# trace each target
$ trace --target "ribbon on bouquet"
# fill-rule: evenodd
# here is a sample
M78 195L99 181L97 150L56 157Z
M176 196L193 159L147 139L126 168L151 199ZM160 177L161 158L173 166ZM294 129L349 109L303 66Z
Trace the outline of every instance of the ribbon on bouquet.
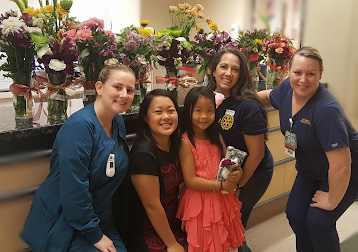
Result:
M178 84L184 88L188 88L190 85L194 85L198 83L194 76L192 77L188 75L190 74L185 74L178 77L167 77L169 76L163 77L157 76L156 79L156 83L160 83L173 84L173 85Z
M61 90L63 90L67 95L71 96L75 95L75 91L68 87L74 83L82 83L83 86L83 77L79 77L74 80L70 80L60 85L54 85L46 82L41 84L46 86L48 90L45 95L45 98L52 97L53 97Z
M136 84L134 85L138 85L140 83L150 83L152 82L148 80L148 78L147 74L141 74L139 78L139 79L136 80Z
M30 87L20 84L14 83L9 86L9 88L12 93L16 95L20 95L24 96L26 100L32 100L32 91L36 92L39 95L40 99L40 104L38 110L34 116L33 116L32 120L35 121L39 120L41 113L43 105L43 99L44 95L41 91L45 86L41 83L37 82L36 81L32 87Z

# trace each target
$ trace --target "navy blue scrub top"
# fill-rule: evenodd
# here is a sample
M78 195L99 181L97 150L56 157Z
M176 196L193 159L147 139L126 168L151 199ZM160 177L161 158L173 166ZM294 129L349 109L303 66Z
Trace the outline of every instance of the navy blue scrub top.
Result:
M324 87L320 82L319 88L312 98L292 117L292 98L293 92L290 83L290 79L286 79L270 93L270 101L273 107L279 110L281 133L285 134L286 130L296 134L297 138L296 161L296 169L302 174L311 178L322 180L327 180L329 164L325 152L351 146L352 160L352 178L358 178L358 162L358 134L350 125L337 101L334 98ZM290 131L290 124L289 119L291 116L293 121L292 129Z

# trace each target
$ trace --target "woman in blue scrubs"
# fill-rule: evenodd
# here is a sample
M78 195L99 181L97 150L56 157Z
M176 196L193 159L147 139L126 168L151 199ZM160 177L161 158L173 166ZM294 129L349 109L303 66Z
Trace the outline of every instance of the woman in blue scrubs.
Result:
M126 133L123 118L118 114L124 112L130 107L134 97L135 83L135 75L129 67L119 64L117 60L111 59L106 61L106 65L99 75L99 79L96 83L97 97L95 102L88 105L68 118L58 133L52 149L50 172L45 181L36 192L22 235L25 242L36 252L68 251L105 252L126 251L121 239L114 226L112 216L112 196L123 181L128 168L128 149L126 141Z
M281 131L285 136L285 146L288 153L296 158L296 168L298 173L289 197L286 212L290 225L296 236L296 248L298 252L340 252L339 238L336 228L336 222L339 218L355 200L358 194L358 134L348 122L339 104L320 82L322 76L323 68L322 58L316 49L309 47L302 47L295 53L290 62L289 79L287 79L274 89L262 91L257 94L266 105L271 105L279 110Z

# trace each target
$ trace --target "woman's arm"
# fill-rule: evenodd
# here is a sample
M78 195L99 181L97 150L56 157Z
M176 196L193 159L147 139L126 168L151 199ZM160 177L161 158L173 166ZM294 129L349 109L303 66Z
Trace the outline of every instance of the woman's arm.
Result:
M184 248L177 242L175 237L171 229L164 209L160 201L160 188L159 179L157 176L149 175L141 175L131 175L131 179L136 190L147 214L155 230L167 247L167 251L178 252L184 252Z
M221 182L217 181L212 181L207 179L201 178L196 176L195 171L195 165L190 143L185 139L183 137L181 146L179 150L179 157L182 170L184 179L187 187L199 191L220 191ZM236 187L237 182L240 177L239 176L240 171L236 171L232 173L237 175L237 180L233 182L230 181L231 180L233 181L233 178L222 183L223 188L222 189L229 192L233 191Z
M270 90L265 90L257 92L257 94L259 98L265 107L266 106L271 106L271 102L270 101L269 96L272 90L273 89L268 89Z
M328 176L329 190L328 192L324 192L320 190L316 191L311 201L316 201L316 203L312 203L310 207L317 207L326 210L334 210L338 205L342 199L348 187L351 171L351 158L350 151L348 147L344 148L338 149L326 152L326 154L329 164Z
M264 134L258 135L245 135L244 133L244 138L246 146L247 146L249 155L248 156L245 162L243 169L243 175L239 181L239 186L244 186L251 177L255 171L257 167L263 158L265 154Z

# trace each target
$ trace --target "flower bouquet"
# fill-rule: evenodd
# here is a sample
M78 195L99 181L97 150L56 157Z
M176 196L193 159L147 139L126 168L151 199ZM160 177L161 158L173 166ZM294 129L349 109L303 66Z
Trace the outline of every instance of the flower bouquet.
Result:
M268 68L266 81L267 89L270 89L275 87L284 80L287 75L289 66L288 65L290 60L296 49L293 45L290 39L279 34L275 34L270 36L266 39L267 61Z
M34 59L35 49L32 36L43 37L41 30L38 26L40 25L39 20L32 18L28 13L21 13L20 15L14 11L9 11L0 17L0 51L4 53L0 55L0 58L6 57L6 61L0 66L0 70L5 72L4 77L9 77L13 79L14 84L10 85L10 89L14 95L14 101L15 117L17 124L26 126L33 116L33 102L31 94L31 73L34 69Z
M191 80L195 80L195 78L188 76L186 77L187 81L186 82L181 80L184 76L180 77L177 76L180 67L188 65L195 63L193 57L190 51L192 50L192 45L183 37L177 38L173 38L165 36L162 38L165 43L162 49L158 51L157 62L161 65L165 67L166 71L166 78L159 77L155 78L157 83L165 83L165 89L169 90L172 94L175 99L178 100L178 85L186 83Z
M115 53L118 49L118 45L115 41L115 35L110 31L104 30L104 21L96 18L92 18L77 25L72 29L64 33L63 36L70 39L72 45L77 48L80 54L79 59L81 69L85 75L85 80L82 84L84 88L83 97L83 101L84 105L94 102L96 97L95 84L98 79L99 73L104 66L104 61L109 58L114 58L118 55Z
M217 177L217 181L226 181L230 172L234 171L239 169L245 159L247 155L247 153L228 145L225 157L221 160L218 169ZM222 193L226 193L228 192L222 191Z
M152 61L155 56L157 48L161 42L152 32L152 30L148 29L143 29L133 26L122 29L121 33L115 35L115 42L118 43L118 51L119 61L124 64L132 68L135 73L137 81L136 89L134 99L131 107L130 112L138 112L140 103L143 99L146 93L148 80L147 79L147 72L151 65Z
M196 59L196 63L201 64L199 72L204 71L206 72L213 58L217 51L225 47L238 47L237 42L233 41L227 32L223 31L218 31L214 22L211 25L213 31L209 33L205 33L201 34L201 33L196 34L194 38L195 42L193 45L193 51Z
M204 7L200 4L196 4L194 7L187 3L183 4L178 4L178 6L169 6L169 10L172 26L168 29L161 32L163 33L168 32L170 36L177 37L183 37L189 41L189 36L191 29L197 26L197 22L206 20L203 12Z
M261 61L266 59L266 49L264 43L265 40L268 36L266 29L262 30L256 30L252 31L248 30L244 32L240 32L238 39L238 43L241 51L246 57L248 62L248 67L255 85L255 89L257 89L258 82L259 78L259 71L258 67Z
M38 49L37 52L37 61L44 66L48 77L48 83L43 83L47 88L47 92L45 96L48 100L48 122L52 124L55 123L63 123L67 118L67 95L72 95L74 90L67 88L74 82L70 81L66 81L67 77L74 74L75 63L78 59L78 52L75 46L71 43L71 39L63 36L63 33L74 28L75 23L74 19L68 17L69 9L71 6L67 3L72 1L61 0L60 4L55 0L54 0L52 5L48 5L37 10L27 10L31 13L42 20L42 32L48 37L48 41L35 40L35 44Z

